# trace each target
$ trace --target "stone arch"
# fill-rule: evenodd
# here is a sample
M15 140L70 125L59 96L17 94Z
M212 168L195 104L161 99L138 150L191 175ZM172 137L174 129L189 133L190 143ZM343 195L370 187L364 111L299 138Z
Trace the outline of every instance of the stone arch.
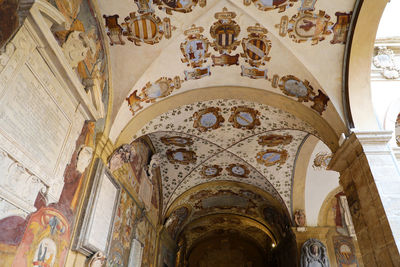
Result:
M225 86L219 87L201 88L194 90L188 91L162 100L152 105L132 118L123 129L116 140L115 145L117 147L125 143L129 143L141 127L156 117L168 111L186 104L191 104L195 102L216 99L239 99L246 100L279 108L292 114L306 122L316 129L322 140L332 151L336 151L338 147L338 140L341 133L345 132L345 127L336 111L332 105L328 106L327 114L322 117L316 112L302 104L287 97L263 90L247 87Z
M345 112L347 113L347 127L354 128L361 130L378 130L379 126L376 121L371 96L370 73L372 56L374 47L375 38L379 23L387 1L382 1L367 0L363 1L357 1L357 7L355 11L352 24L354 28L352 36L346 47L344 65L344 92L343 99Z

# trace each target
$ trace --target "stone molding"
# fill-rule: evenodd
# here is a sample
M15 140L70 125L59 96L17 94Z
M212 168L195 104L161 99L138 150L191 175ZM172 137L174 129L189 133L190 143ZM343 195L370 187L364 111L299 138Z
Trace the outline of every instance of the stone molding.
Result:
M328 170L334 170L340 172L349 167L356 158L363 153L367 155L388 155L392 154L392 150L388 144L392 137L392 131L360 131L353 129L351 134L345 140L333 156L328 166Z

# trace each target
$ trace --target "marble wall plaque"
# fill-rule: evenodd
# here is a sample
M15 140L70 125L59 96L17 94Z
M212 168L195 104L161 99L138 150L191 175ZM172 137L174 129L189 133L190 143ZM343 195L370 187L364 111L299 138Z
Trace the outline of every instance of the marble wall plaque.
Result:
M25 64L16 77L15 81L5 92L0 99L0 134L11 142L15 144L44 170L51 176L54 172L56 167L64 144L68 136L71 123L46 89Z
M92 177L93 181L90 191L89 197L86 201L86 212L82 221L82 225L80 235L75 248L87 256L98 251L100 251L107 255L109 250L110 240L112 233L116 209L119 202L120 192L120 187L100 159L97 159L95 166L96 171Z

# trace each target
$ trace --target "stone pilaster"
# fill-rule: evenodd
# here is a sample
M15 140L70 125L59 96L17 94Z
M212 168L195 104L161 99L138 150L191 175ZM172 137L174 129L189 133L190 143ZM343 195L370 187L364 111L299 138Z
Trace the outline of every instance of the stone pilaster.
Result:
M400 240L400 174L395 157L388 143L391 137L391 132L386 131L368 132L354 131L344 142L332 158L329 168L336 171L340 172L340 182L346 195L354 224L363 261L365 266L400 266L400 258L399 254Z

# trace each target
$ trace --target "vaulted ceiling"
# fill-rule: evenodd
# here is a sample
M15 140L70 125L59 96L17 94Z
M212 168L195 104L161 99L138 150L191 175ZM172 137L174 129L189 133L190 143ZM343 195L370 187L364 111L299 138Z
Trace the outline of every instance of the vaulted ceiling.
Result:
M311 135L321 139L333 150L337 149L339 135L345 131L341 91L343 58L348 29L355 0L229 0L196 0L156 1L126 0L113 1L99 0L98 7L104 18L104 29L108 35L113 95L111 138L117 146L147 135L162 160L161 168L163 207L164 214L171 214L171 206L177 207L185 194L195 195L201 191L192 190L215 182L228 183L242 183L262 190L287 210L283 213L291 214L292 210L294 171L297 157L305 140ZM229 205L234 206L235 200L230 196ZM229 190L238 190L232 184Z

